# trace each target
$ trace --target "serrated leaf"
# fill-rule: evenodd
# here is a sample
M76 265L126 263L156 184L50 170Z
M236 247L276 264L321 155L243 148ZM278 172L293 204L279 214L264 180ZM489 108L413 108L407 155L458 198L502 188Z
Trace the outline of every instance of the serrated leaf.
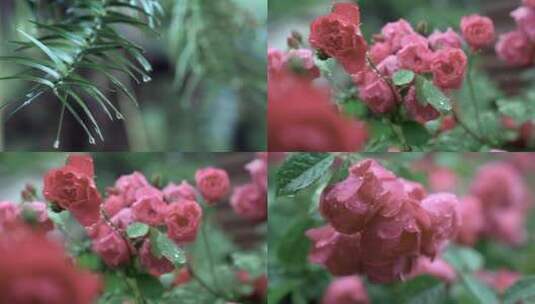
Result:
M403 86L409 84L413 81L415 77L415 73L413 71L407 70L403 70L403 69L398 71L393 75L392 79L395 85L398 86Z
M151 229L150 237L152 248L153 248L152 253L159 258L163 256L164 257L178 267L184 265L186 261L185 251L180 248L171 240L164 234L159 231L155 229Z
M449 98L442 93L442 91L433 84L433 83L422 76L416 76L416 92L419 103L421 101L423 105L430 104L437 110L442 113L449 113L452 109Z
M150 228L147 224L138 222L134 222L127 227L126 232L128 237L131 238L138 238L144 236L148 233Z
M289 157L278 171L276 175L276 181L277 193L280 195L290 195L309 186L326 173L331 166L334 160L334 155L327 153L296 153Z
M309 241L304 234L309 228L314 227L315 221L307 217L307 218L298 219L289 227L280 240L276 249L278 258L281 264L288 268L297 269L305 266L307 262L307 256L309 248Z
M512 286L507 289L504 294L503 299L503 304L531 303L535 303L535 276L529 276L521 279Z
M416 122L404 122L401 126L403 132L405 136L407 143L411 146L421 146L427 143L431 136L427 130L424 126Z

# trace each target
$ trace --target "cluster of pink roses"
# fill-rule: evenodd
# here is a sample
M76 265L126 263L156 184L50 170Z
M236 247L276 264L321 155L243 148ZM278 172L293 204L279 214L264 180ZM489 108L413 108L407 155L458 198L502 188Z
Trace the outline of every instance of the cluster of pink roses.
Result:
M511 15L515 20L518 27L514 30L506 33L500 36L498 43L496 45L496 52L500 58L509 64L515 66L525 66L535 64L535 2L531 0L524 0L523 5L511 13Z
M323 265L334 275L339 276L351 275L357 273L365 275L374 282L391 282L413 273L423 258L433 259L437 256L448 241L455 237L460 225L459 201L455 195L448 193L440 193L428 195L422 185L397 177L374 160L366 159L352 166L346 179L325 189L322 194L320 202L321 215L329 222L326 226L309 230L306 234L314 243L309 257L311 262Z
M230 201L230 203L236 214L246 219L254 221L265 221L267 218L267 184L268 180L267 176L268 168L268 157L267 153L258 153L258 158L252 161L245 166L251 177L251 182L234 188Z

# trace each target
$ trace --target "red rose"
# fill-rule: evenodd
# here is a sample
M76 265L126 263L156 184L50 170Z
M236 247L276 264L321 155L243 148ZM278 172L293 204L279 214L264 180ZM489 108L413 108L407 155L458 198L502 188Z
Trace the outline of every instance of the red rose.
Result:
M44 303L67 304L93 304L101 290L101 283L97 276L76 268L71 262L60 245L47 238L44 234L32 232L25 227L20 227L7 233L0 234L0 293L0 303Z
M355 74L362 70L366 65L366 60L367 44L360 31L360 13L358 5L347 3L339 3L334 5L333 9L331 14L317 18L311 25L311 33L309 39L310 43L313 47L338 60L349 74Z
M195 177L197 187L203 197L207 202L207 203L212 204L225 198L230 190L230 182L229 177L226 171L221 169L210 167L197 170Z
M181 244L191 242L195 240L197 235L197 232L201 224L202 210L197 202L189 200L185 200L169 205L165 219L165 224L166 222L168 236L177 243Z
M288 74L284 77L269 80L268 105L268 150L280 152L293 151L356 151L361 149L367 138L367 133L363 124L344 117L337 112L336 108L332 105L327 91L314 86L308 81L302 80Z
M101 202L101 198L94 182L94 176L93 161L91 157L86 155L72 155L68 158L66 166L48 171L44 179L44 187L43 194L47 200L58 205L62 208L69 210L78 221L84 226L88 226L98 221L99 217L99 210Z
M461 23L460 25L463 36L467 42L473 49L477 50L489 45L494 41L495 37L495 30L493 22L490 18L477 15L469 15L471 16L466 16L461 19Z
M136 193L136 199L132 206L133 215L136 220L150 225L158 225L162 222L166 212L167 205L163 199L163 193L159 190L151 186L138 189Z
M433 75L434 84L443 89L459 89L463 83L468 61L463 49L453 48L444 48L435 53L431 62L431 71Z

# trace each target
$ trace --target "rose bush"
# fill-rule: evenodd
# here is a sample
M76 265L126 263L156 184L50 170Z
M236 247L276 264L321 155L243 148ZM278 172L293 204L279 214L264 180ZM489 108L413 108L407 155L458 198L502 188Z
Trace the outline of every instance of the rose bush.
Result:
M3 258L0 264L0 303L72 303L77 304L115 301L140 304L152 302L171 303L190 301L197 303L213 303L217 301L248 303L265 303L265 283L264 253L261 249L245 250L236 246L217 225L215 203L222 208L232 187L231 179L226 170L213 167L201 167L194 176L196 188L185 180L177 184L170 182L164 187L158 182L150 181L140 172L120 176L112 186L101 193L97 185L93 159L90 155L72 154L68 158L65 166L49 170L44 176L43 200L32 185L23 190L21 202L0 202L0 252ZM227 209L236 211L234 217L254 220L250 224L260 229L267 216L267 155L259 154L257 158L243 165L243 173L250 172L251 182L246 186L254 189L254 195L240 193L243 186L236 186ZM250 279L246 281L227 278L237 272L245 273Z

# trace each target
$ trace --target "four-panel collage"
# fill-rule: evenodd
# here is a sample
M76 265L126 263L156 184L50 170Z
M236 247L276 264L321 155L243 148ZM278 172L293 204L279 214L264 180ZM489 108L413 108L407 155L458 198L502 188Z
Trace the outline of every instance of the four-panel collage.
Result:
M0 304L502 304L535 304L535 0L7 0L2 0L0 10Z

